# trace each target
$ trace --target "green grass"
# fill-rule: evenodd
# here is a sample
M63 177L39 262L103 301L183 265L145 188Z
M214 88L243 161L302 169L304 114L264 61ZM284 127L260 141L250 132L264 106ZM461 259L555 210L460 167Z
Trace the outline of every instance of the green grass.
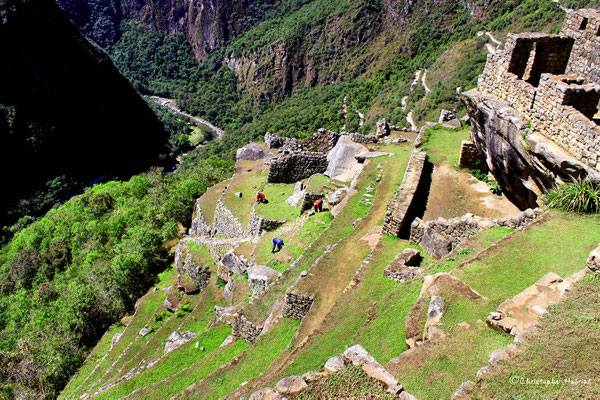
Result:
M458 130L454 130L438 126L428 128L425 133L422 148L427 152L428 158L431 162L435 164L443 161L452 166L454 165L458 166L460 156L461 140L470 140L469 127L466 126Z
M129 394L137 389L142 388L166 378L190 366L208 356L213 351L218 348L221 344L231 333L231 327L225 324L220 324L211 328L200 334L198 338L191 340L178 349L167 354L159 363L128 380L96 396L97 399L111 399L120 398ZM195 342L199 342L199 347L195 347ZM203 351L200 349L202 346L206 349Z
M157 276L159 282L156 286L161 290L156 291L151 291L146 294L147 298L141 304L134 317L125 329L121 338L115 345L108 355L94 372L89 375L89 379L80 387L74 390L75 396L72 397L78 397L91 387L97 388L96 381L101 378L104 380L104 375L110 367L127 348L132 343L136 341L139 337L139 332L150 320L164 300L164 294L162 290L172 284L175 277L175 269L169 268Z
M308 182L306 186L306 191L309 193L313 193L317 194L323 191L324 186L327 186L329 179L326 175L320 174L315 174L309 178Z
M217 201L222 195L229 182L229 180L218 183L210 188L200 197L199 202L202 212L204 218L208 224L212 224Z
M383 384L369 377L362 368L350 364L345 369L329 375L324 378L309 385L308 389L295 396L286 396L291 400L328 399L372 399L391 400L397 398L389 394Z
M300 321L286 318L283 318L267 333L259 338L259 340L249 349L240 356L240 362L227 368L218 370L215 373L199 382L194 388L193 393L186 393L185 398L217 399L225 395L238 388L241 383L252 379L258 376L260 372L265 370L285 349L298 328Z
M256 245L254 253L256 263L266 265L280 272L288 268L293 261L302 254L305 248L313 242L329 225L333 219L331 212L322 212L309 217L299 231L288 235L283 235L272 232L264 234ZM272 240L276 235L283 239L285 244L282 250L276 253L271 253L272 247Z
M268 200L268 203L257 203L255 209L256 214L261 217L268 219L280 221L288 221L293 220L299 216L299 208L294 208L285 202L286 199L294 193L294 184L275 183L266 185L263 192Z
M261 162L255 162L240 160L236 164L236 174L226 192L221 199L224 204L235 216L240 218L242 224L245 228L249 221L251 212L256 200L256 194L259 190L264 193L269 201L269 193L265 191L267 187L266 180L267 176L267 172ZM238 192L242 192L242 197L240 198L234 195Z
M546 217L547 221L512 236L498 248L492 250L484 257L456 271L454 275L491 300L499 303L530 286L548 272L555 272L562 277L566 277L582 269L591 250L600 239L600 217L582 216L559 212L552 212Z
M110 351L111 341L117 333L123 333L126 327L119 322L111 326L96 345L93 350L79 370L77 375L72 378L61 394L62 399L66 397L76 389L92 371L101 359Z
M388 367L408 392L421 399L447 399L465 380L474 380L477 371L483 366L487 365L490 354L497 349L503 348L512 342L514 338L499 333L489 328L484 324L478 324L467 330L457 330L447 339L434 342L430 348L420 349L398 367Z
M212 271L216 272L217 268L218 268L215 262L211 256L208 250L204 245L200 245L192 241L188 241L188 252L191 256L196 265L199 265L203 267L209 267Z
M512 356L509 361L500 365L491 376L484 378L475 391L472 399L497 399L501 398L524 399L591 399L600 398L600 347L596 344L600 343L600 319L598 313L600 306L600 274L587 274L562 301L548 309L549 313L540 320L537 331L530 340L520 346L521 352ZM533 380L540 379L549 380L554 379L555 384L519 384L520 377ZM590 383L569 384L566 379L585 380Z
M171 370L170 373L175 374L172 378L157 382L153 386L130 395L129 398L133 399L154 400L163 400L183 391L189 386L213 373L216 369L230 361L234 357L250 347L250 344L241 340L236 340L235 342L222 348L217 349L200 360L196 362L184 370L175 371Z

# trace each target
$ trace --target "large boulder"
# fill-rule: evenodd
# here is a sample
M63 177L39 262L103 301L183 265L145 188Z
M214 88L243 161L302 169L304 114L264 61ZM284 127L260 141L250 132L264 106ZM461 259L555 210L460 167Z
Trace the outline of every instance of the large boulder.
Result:
M223 256L221 260L221 264L229 271L239 276L243 276L247 268L246 264L242 262L232 249Z
M300 181L295 183L293 194L286 199L286 203L295 208L300 204L304 197L305 193L305 184Z
M236 157L237 161L238 160L259 161L260 160L273 157L273 155L271 152L256 148L255 148L253 144L250 144L246 146L237 150Z
M339 189L338 189L330 195L327 199L330 206L333 206L338 204L341 203L347 194L349 190L348 188L341 188Z
M587 260L586 265L586 266L589 271L596 272L600 272L600 244L598 247L591 252Z
M303 378L299 376L291 376L282 379L276 384L275 389L279 392L283 394L295 394L300 392L306 389L307 385Z
M358 162L355 158L357 155L368 151L366 147L359 143L355 143L347 136L341 136L335 147L327 155L328 167L325 173L328 177L345 182L349 182L352 178L357 168L360 168Z
M267 267L263 265L254 265L247 269L248 276L248 280L249 286L255 296L263 293L267 288L269 280L279 275L279 272L271 268Z
M426 228L420 243L419 244L423 249L439 258L443 257L450 253L452 249L452 242L437 232L433 229Z
M168 337L165 346L164 355L180 347L189 341L198 337L198 335L190 331L186 331L182 333L175 331Z

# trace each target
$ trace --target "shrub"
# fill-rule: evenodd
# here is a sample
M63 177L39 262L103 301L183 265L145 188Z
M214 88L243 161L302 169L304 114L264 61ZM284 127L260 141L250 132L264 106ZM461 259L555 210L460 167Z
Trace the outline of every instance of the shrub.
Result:
M572 212L581 213L596 213L600 212L600 184L587 179L576 178L573 181L564 183L547 194L544 201L547 206Z

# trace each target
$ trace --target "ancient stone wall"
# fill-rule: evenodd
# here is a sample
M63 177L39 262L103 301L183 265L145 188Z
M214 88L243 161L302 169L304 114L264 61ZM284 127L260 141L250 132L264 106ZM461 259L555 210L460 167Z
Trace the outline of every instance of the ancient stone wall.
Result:
M566 35L575 39L567 67L565 73L578 75L584 77L590 82L600 83L600 38L599 34L600 26L600 15L597 10L588 9L568 10L560 33Z
M484 157L477 148L475 144L471 141L463 140L461 143L461 149L459 161L459 165L461 168L476 169L480 169L487 170L487 166Z
M314 300L314 297L306 294L302 295L289 292L285 295L284 307L283 305L282 316L297 319L302 319L308 312Z
M272 134L269 132L267 132L264 137L264 141L268 148L279 148L283 147L286 143L293 139L288 138Z
M522 227L531 222L541 215L541 210L537 208L535 209L528 209L516 216L511 218L492 219L479 217L469 213L461 217L449 219L439 218L435 220L425 222L418 218L414 220L411 226L410 240L415 243L420 245L424 250L438 257L443 257L449 253L467 238L479 232L484 229L499 226L515 229Z
M258 338L263 328L255 325L244 316L240 314L235 314L231 322L232 334L235 337L240 338L250 343L254 343Z
M350 133L349 136L351 140L357 143L366 144L373 144L378 142L379 140L377 136L369 135L364 135L357 133Z
M193 282L197 284L200 291L205 289L208 285L211 275L210 268L195 264L192 259L189 253L185 261L185 269L188 276Z
M402 182L395 194L386 212L383 225L383 232L390 235L398 236L407 229L406 224L411 222L404 220L413 206L413 201L421 183L426 160L426 153L418 150L414 149L411 154Z
M323 198L322 194L309 193L305 193L302 202L300 209L300 215L305 211L311 209L314 205L314 201Z
M321 153L302 152L300 153L294 153L280 158L276 160L271 161L268 175L267 182L272 183L293 183L309 177L315 174L326 172L328 164L327 154Z
M537 33L508 34L505 49L489 56L484 71L479 77L478 89L492 94L507 102L530 121L530 129L532 133L539 133L554 141L576 159L586 165L600 170L600 130L594 117L597 112L600 98L600 37L597 32L600 27L600 14L593 10L568 11L560 36Z
M240 237L244 236L245 234L244 228L238 217L235 217L233 213L219 200L216 207L213 224L213 231L215 235L219 235L231 238Z
M600 99L600 85L594 84L583 84L583 79L570 75L558 75L542 74L540 84L535 102L533 118L531 120L531 128L533 132L538 132L551 139L580 161L593 168L600 169L600 128L592 119L597 110L597 106Z
M204 218L202 212L200 205L199 198L195 205L195 217L192 221L191 226L189 230L189 235L194 236L211 236L212 228L207 222Z
M259 235L265 231L270 231L275 229L283 224L285 222L274 220L266 219L262 217L257 216L254 207L249 220L248 229L248 235Z

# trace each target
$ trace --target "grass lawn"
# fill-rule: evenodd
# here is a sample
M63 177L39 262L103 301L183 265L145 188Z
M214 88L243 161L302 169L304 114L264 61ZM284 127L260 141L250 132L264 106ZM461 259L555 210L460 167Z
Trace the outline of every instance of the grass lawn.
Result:
M313 215L307 219L302 227L297 232L293 232L288 235L281 234L277 231L265 233L260 239L256 245L254 252L255 259L257 264L266 265L280 272L288 268L291 263L303 253L304 249L322 233L332 221L333 217L331 213L327 211ZM271 253L272 249L272 241L275 236L282 238L285 244L281 251L276 253Z
M562 301L548 309L549 313L539 321L537 332L532 335L530 340L520 346L521 352L513 355L507 362L503 362L493 375L484 378L473 395L472 399L497 399L501 398L524 399L596 399L600 398L600 316L598 312L600 308L600 274L589 274L576 284L574 290L568 293ZM553 384L527 384L527 380L523 382L519 378L534 380L555 380Z
M214 214L216 207L217 200L221 197L223 193L230 181L231 180L226 180L215 185L210 188L200 197L199 202L202 212L204 218L208 224L212 224L214 218Z
M265 193L267 200L269 200L269 193L267 190L268 186L266 180L268 173L268 168L263 161L257 161L255 162L243 160L239 160L236 164L234 177L226 192L221 199L224 204L235 216L239 217L241 222L245 228L248 224L251 212L256 200L256 193L259 191ZM238 192L242 192L242 197L240 198L234 195Z
M275 183L266 185L263 192L269 203L257 203L255 209L257 215L266 219L281 221L288 221L293 220L299 216L299 208L294 208L285 202L286 199L294 193L294 184Z
M308 193L313 193L317 194L323 191L324 186L327 186L329 179L330 178L323 174L315 174L309 178L305 188Z
M210 254L208 250L204 245L200 245L192 241L188 241L188 251L192 258L195 264L204 267L208 267L214 272L216 272L218 267L213 259Z
M250 380L266 369L273 361L289 344L290 340L298 328L300 321L286 318L283 318L275 325L271 331L260 337L258 341L249 349L240 355L239 361L223 369L216 370L213 374L202 380L197 379L198 383L195 384L192 390L185 392L182 397L185 398L218 399L236 389L237 389L242 382Z
M428 158L434 164L444 161L451 166L458 165L460 156L461 140L470 140L470 127L466 126L460 129L454 130L442 127L442 126L429 127L425 133L422 148L427 152Z
M590 252L600 240L600 216L585 216L553 211L543 217L543 222L511 236L499 246L486 252L484 256L468 264L453 272L454 275L491 300L498 304L535 283L539 278L551 271L566 277L582 269Z

